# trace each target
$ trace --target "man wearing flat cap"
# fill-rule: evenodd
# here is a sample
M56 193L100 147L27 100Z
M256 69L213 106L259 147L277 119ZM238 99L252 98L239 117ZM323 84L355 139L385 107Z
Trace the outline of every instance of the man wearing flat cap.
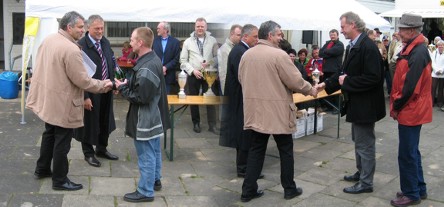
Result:
M382 32L378 29L380 28L374 28L374 30L376 33L376 38L377 40L381 40L381 38Z
M432 83L431 70L431 59L427 48L424 44L424 37L421 33L423 25L421 16L410 14L403 14L400 20L399 29L399 34L402 41L405 45L401 51L397 62L390 99L390 116L398 122L399 141L398 158L401 191L396 193L396 198L390 201L392 206L406 206L419 204L422 199L427 199L427 193L426 184L424 180L421 159L421 154L418 147L419 143L422 124L428 123L432 121L432 104L431 89Z

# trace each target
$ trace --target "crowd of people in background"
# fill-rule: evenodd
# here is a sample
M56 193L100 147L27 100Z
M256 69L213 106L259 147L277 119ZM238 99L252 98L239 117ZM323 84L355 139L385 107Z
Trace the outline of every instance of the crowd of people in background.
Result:
M124 200L131 202L150 202L154 200L154 191L161 191L162 165L160 139L170 127L168 115L167 94L175 94L177 90L176 71L180 68L188 74L186 90L188 95L201 95L202 91L211 90L217 95L222 94L229 97L227 106L222 108L221 132L217 127L215 106L207 106L208 131L221 135L219 145L236 148L236 164L237 176L243 178L241 201L246 202L264 195L263 191L259 190L257 180L263 178L262 169L269 136L273 135L279 151L281 163L281 180L285 199L291 199L302 194L303 190L294 183L294 157L291 133L295 131L295 113L297 109L293 102L292 94L296 92L315 97L324 89L329 94L341 89L344 98L343 107L329 110L346 115L346 121L351 123L352 139L355 144L356 172L342 178L355 184L342 190L347 194L373 193L373 180L376 162L375 155L375 123L386 116L384 88L384 79L390 102L390 116L399 123L399 165L401 190L391 202L392 206L406 206L416 204L427 197L427 190L422 171L421 156L418 148L421 125L431 121L432 104L444 111L444 42L441 38L442 34L435 23L430 24L432 29L427 37L421 34L422 18L415 15L402 15L399 32L393 33L391 39L377 28L369 29L358 15L352 12L344 13L340 18L341 33L350 41L345 48L339 37L339 31L335 29L329 31L330 39L321 46L315 45L297 50L285 39L280 26L277 22L269 21L262 23L259 28L252 24L233 25L222 47L207 29L207 20L201 17L196 19L194 30L183 43L170 35L171 25L164 21L159 23L156 29L157 37L149 27L134 28L129 42L124 43L120 60L133 59L135 67L127 71L126 79L113 78L117 62L109 42L103 35L104 21L99 15L91 15L86 22L88 32L83 36L84 18L76 12L69 12L61 19L59 32L47 38L40 47L32 87L28 96L27 107L33 110L45 123L40 154L34 174L37 179L52 177L54 190L78 190L84 187L68 179L68 166L67 155L70 149L69 145L72 137L81 142L85 161L94 168L102 166L96 155L113 161L120 158L107 150L109 134L116 129L112 105L113 93L118 93L130 103L124 132L133 139L139 162L140 179L136 191L125 195ZM210 89L203 76L204 70L218 68L220 84L214 84ZM84 71L79 47L96 65L95 72L91 77ZM201 133L199 106L190 106L194 133ZM68 58L70 64L46 60L55 57ZM69 88L68 92L52 92L47 89ZM314 71L319 71L320 77L319 82L313 78ZM46 81L47 73L59 82ZM67 109L76 113L64 113ZM63 72L54 69L63 67Z

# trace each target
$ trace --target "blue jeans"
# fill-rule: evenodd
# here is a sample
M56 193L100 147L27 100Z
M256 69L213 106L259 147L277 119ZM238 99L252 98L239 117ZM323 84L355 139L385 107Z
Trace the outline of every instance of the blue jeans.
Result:
M424 182L423 171L421 161L421 154L418 147L420 138L420 133L422 125L412 126L407 126L399 124L398 123L399 137L398 160L400 176L400 182L401 190L403 194L413 200L419 200L421 195L425 195L427 192L426 187L426 183Z
M134 140L136 150L138 157L138 164L140 173L140 177L137 190L140 193L148 197L154 197L154 185L155 181L161 179L161 169L162 161L161 154L160 137L158 137L147 141L142 141Z

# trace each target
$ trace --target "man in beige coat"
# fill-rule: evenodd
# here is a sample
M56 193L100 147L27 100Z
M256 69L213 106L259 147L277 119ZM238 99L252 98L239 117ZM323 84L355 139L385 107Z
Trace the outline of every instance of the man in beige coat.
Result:
M70 181L67 176L68 172L68 162L67 155L69 151L72 137L73 128L83 127L83 100L84 90L95 93L103 93L112 89L113 84L109 79L101 81L89 77L83 63L82 55L80 47L76 41L80 39L84 32L84 19L78 12L73 11L65 14L60 21L58 33L48 36L42 43L37 53L36 62L31 86L27 99L27 108L31 109L39 118L45 122L45 131L43 132L41 145L40 154L34 174L37 179L48 177L52 177L52 188L55 190L78 190L83 188L83 186ZM53 169L51 172L51 162L52 161Z
M244 109L244 130L251 130L252 135L250 151L248 156L246 173L242 188L241 202L246 202L263 195L263 191L258 190L257 180L261 173L268 141L270 135L272 134L279 150L281 167L281 183L284 189L284 199L291 199L302 194L302 189L296 187L294 180L294 162L292 132L296 131L296 107L293 102L292 93L297 92L306 95L317 96L317 87L312 87L311 84L303 79L301 74L285 51L281 50L278 46L282 38L282 33L280 25L272 21L268 21L261 24L258 34L259 38L258 45L250 49L245 52L241 60L239 70L239 80L242 86Z

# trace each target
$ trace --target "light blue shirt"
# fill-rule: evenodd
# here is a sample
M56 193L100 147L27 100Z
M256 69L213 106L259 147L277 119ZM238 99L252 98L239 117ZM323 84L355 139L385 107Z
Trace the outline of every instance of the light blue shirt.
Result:
M361 32L356 38L350 41L350 49L354 46L359 38L362 34Z
M101 50L101 46L100 41L96 41L96 40L91 37L89 33L88 34L89 39L93 42L93 43L96 48L96 43L98 42L99 43L99 47Z

